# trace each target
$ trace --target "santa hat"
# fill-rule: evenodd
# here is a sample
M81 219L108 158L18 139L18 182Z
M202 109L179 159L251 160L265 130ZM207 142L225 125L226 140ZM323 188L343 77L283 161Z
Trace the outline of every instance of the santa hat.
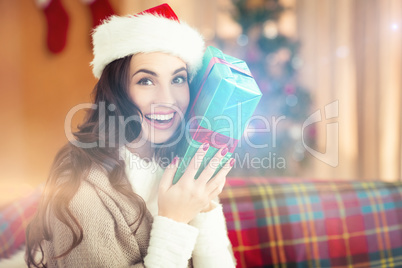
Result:
M100 77L106 65L118 59L138 53L161 52L176 56L182 59L187 65L190 81L200 67L204 51L204 41L201 35L194 29L185 23L180 21L168 4L162 4L162 5L146 10L136 15L123 17L119 16L111 16L95 29L92 35L93 41L93 50L94 58L91 64L93 68L93 73L96 78Z

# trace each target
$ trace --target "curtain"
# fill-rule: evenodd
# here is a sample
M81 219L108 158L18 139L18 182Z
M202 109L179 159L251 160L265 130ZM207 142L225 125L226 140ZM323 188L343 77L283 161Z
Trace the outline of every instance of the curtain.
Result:
M338 101L338 117L326 122L319 122L317 129L317 149L323 151L334 141L328 140L325 125L332 121L338 123L337 139L338 143L338 165L333 167L313 158L311 162L312 167L306 175L322 178L335 178L395 181L401 179L401 134L402 70L401 66L402 46L402 0L295 0L298 26L298 39L302 42L301 53L304 64L300 72L301 82L310 89L314 99L314 105L312 112L319 109L325 114L325 105Z

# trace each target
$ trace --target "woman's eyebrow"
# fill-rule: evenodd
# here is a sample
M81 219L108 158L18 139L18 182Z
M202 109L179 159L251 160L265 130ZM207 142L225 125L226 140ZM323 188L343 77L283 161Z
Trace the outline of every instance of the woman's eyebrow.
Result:
M153 76L158 77L157 73L154 72L150 70L146 69L141 69L137 71L132 75L132 77L141 72L143 72L149 74ZM174 75L182 71L187 71L186 67L183 67L179 68L172 73L172 75Z
M184 67L182 67L178 69L173 72L172 75L174 75L184 70L185 71L186 71L188 70Z
M132 75L132 77L141 72L143 72L149 74L153 76L157 76L155 77L159 76L154 72L147 69L141 69L139 70Z

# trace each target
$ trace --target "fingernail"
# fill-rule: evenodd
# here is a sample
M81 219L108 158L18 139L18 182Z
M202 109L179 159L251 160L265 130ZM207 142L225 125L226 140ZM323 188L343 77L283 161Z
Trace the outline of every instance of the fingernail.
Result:
M228 148L226 147L221 151L221 155L224 156L225 156L228 151Z
M171 163L172 165L176 165L178 159L177 155L176 158L175 156Z
M204 143L203 148L204 151L207 151L209 147L209 143Z
M230 167L233 167L235 163L235 159L233 158L231 159L229 165L230 163Z

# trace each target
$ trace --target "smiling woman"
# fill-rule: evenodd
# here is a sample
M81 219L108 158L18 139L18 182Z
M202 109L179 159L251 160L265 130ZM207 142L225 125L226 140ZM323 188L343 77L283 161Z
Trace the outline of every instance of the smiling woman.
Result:
M99 80L94 89L94 103L82 125L74 135L76 140L64 146L55 158L38 211L27 229L27 261L29 267L211 267L235 267L234 260L226 229L222 206L216 201L223 188L227 175L235 162L230 160L211 180L217 165L208 165L195 181L194 177L209 147L207 142L200 147L179 182L173 185L172 181L179 163L177 143L169 143L182 131L181 124L187 121L191 95L188 83L200 67L205 44L198 32L179 20L169 6L165 4L132 16L122 17L113 16L96 28L93 35L94 48L93 73ZM221 162L228 150L222 147L213 158L212 163ZM166 168L160 160L165 155L172 161ZM82 147L78 144L97 144L89 148ZM103 112L96 111L104 107Z

